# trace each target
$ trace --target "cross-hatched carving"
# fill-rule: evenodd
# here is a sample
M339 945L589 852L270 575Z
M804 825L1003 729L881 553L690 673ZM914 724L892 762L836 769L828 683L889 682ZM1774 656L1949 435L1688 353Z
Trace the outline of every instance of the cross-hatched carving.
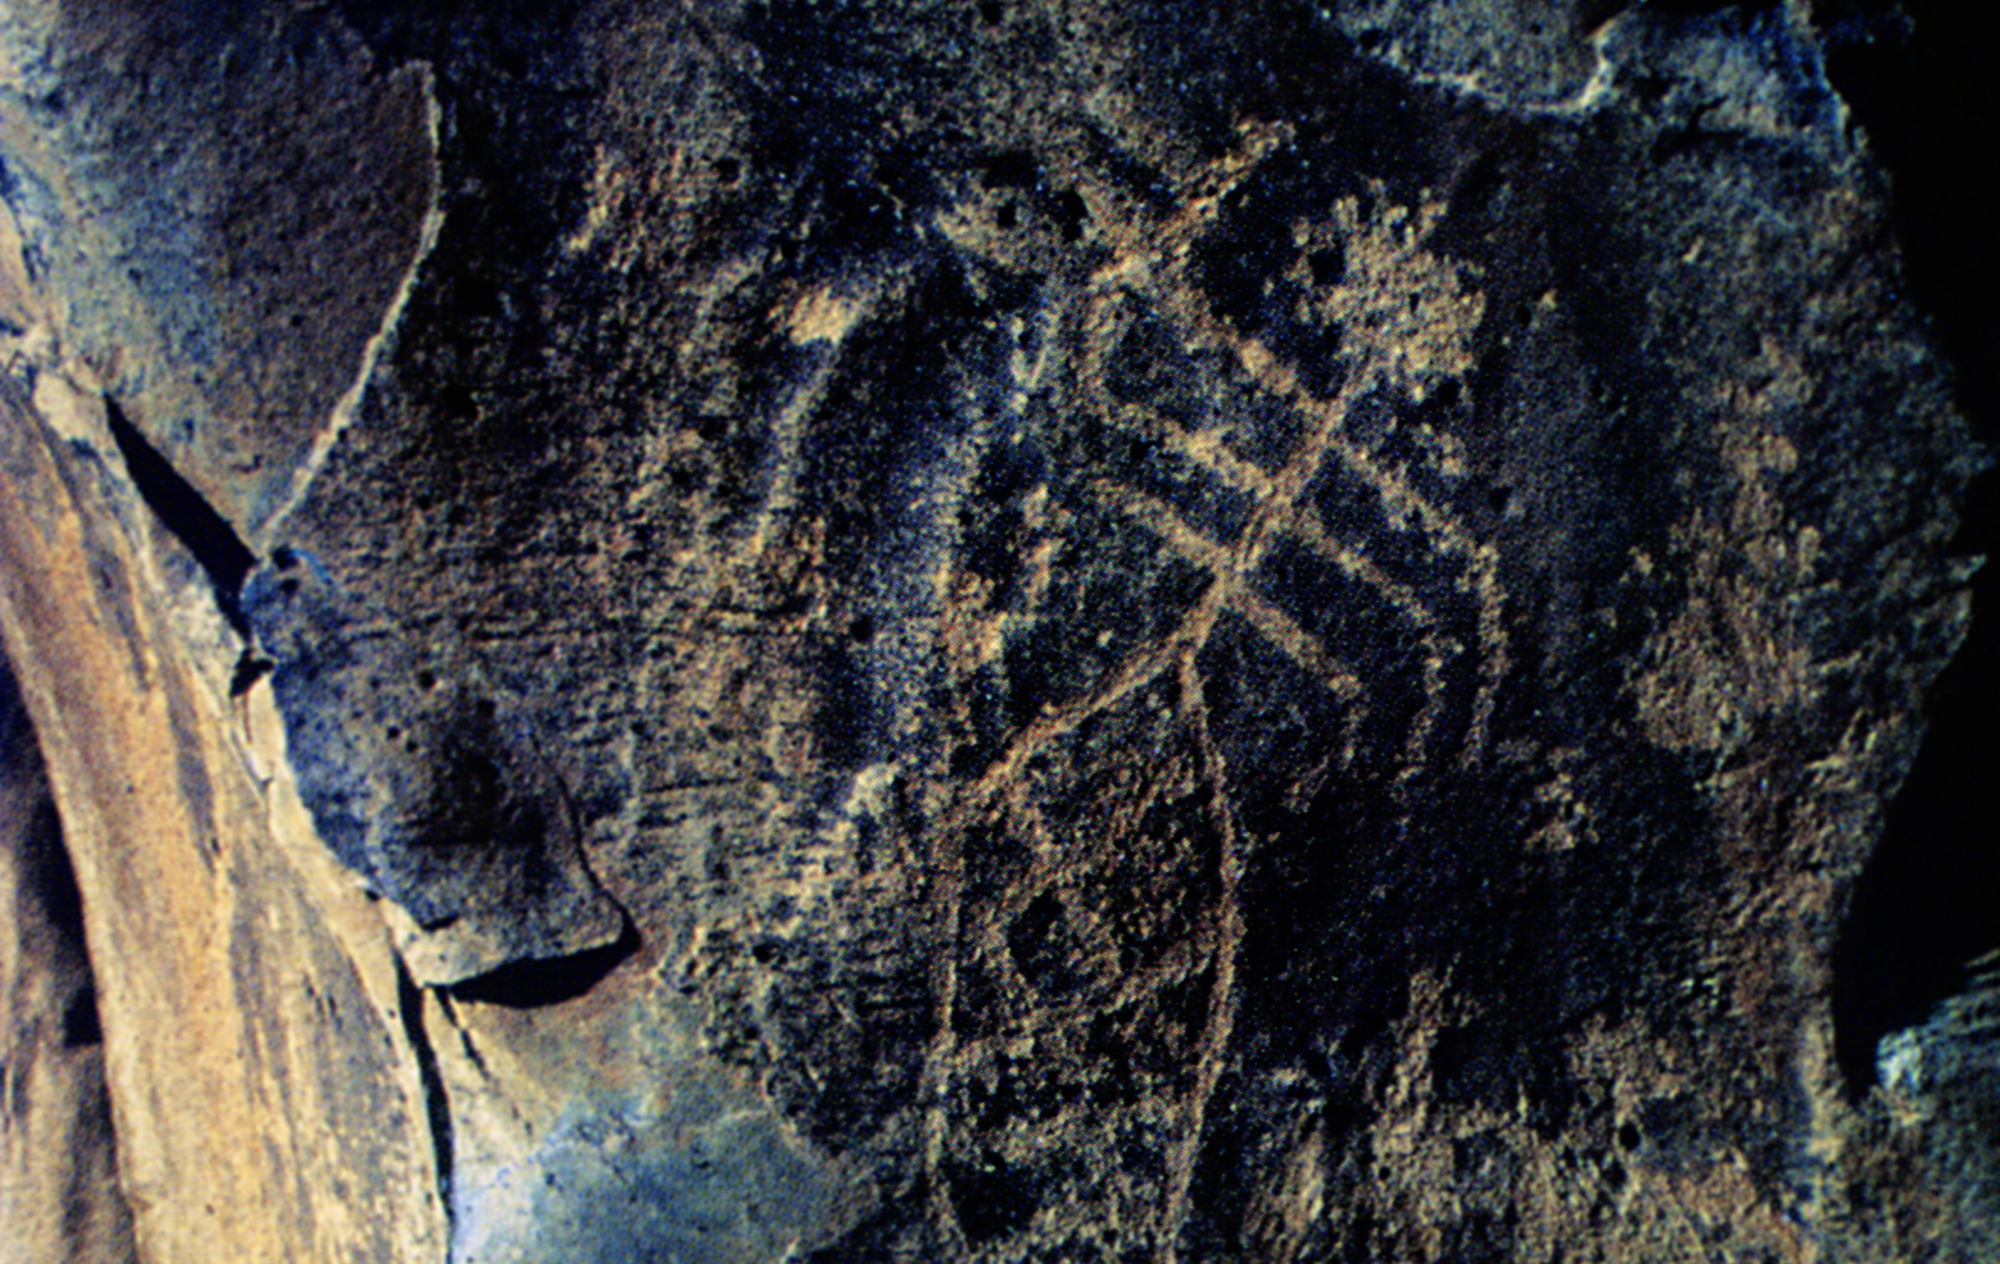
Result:
M1368 543L1323 518L1311 493L1328 476L1352 480L1365 489L1390 529L1414 533L1473 605L1478 679L1456 761L1479 762L1508 660L1496 551L1401 467L1355 435L1350 423L1363 399L1386 389L1417 399L1466 371L1482 301L1426 243L1443 209L1390 207L1377 192L1371 215L1353 197L1337 202L1326 222L1296 226L1293 280L1313 282L1311 259L1334 251L1344 256L1342 276L1311 286L1298 318L1338 328L1342 374L1330 392L1218 313L1194 274L1190 255L1235 188L1286 138L1280 129L1252 127L1237 152L1213 165L1170 217L1150 216L1111 196L1085 196L1116 256L1066 300L1062 320L1080 331L1079 385L1110 426L1132 428L1248 503L1247 515L1230 531L1204 526L1154 492L1104 473L1085 480L1086 496L1137 527L1204 577L1200 595L1170 628L1129 651L1094 689L1046 707L1017 728L980 776L961 789L936 841L939 929L949 946L933 963L935 1034L930 1052L928 1153L936 1218L949 1234L956 1224L940 1162L948 1142L946 1097L959 1054L958 1001L966 916L965 840L1003 814L1025 814L1022 783L1031 760L1164 679L1178 683L1179 723L1190 742L1216 848L1213 904L1197 936L1210 984L1179 1128L1168 1149L1165 1197L1156 1221L1159 1259L1172 1262L1178 1227L1185 1219L1207 1111L1217 1089L1235 1024L1238 962L1245 933L1240 894L1247 846L1231 800L1231 770L1211 725L1200 660L1225 614L1240 620L1335 698L1343 715L1337 762L1352 763L1375 682L1259 585L1259 570L1280 546L1302 549L1393 610L1420 648L1422 702L1403 743L1401 777L1450 760L1439 731L1449 666L1467 652L1430 600L1371 556ZM1219 357L1296 419L1298 435L1276 461L1253 461L1214 429L1190 427L1161 406L1112 390L1109 358L1132 305L1153 313L1181 348ZM1056 877L1040 857L1003 901L1009 909L1046 892ZM1437 465L1460 461L1450 436L1425 435ZM1159 981L1127 979L1120 996Z

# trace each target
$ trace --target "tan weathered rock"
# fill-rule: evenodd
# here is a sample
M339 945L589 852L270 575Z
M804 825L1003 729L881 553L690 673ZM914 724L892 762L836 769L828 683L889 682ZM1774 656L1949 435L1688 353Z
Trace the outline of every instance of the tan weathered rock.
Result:
M98 397L46 359L35 366L33 394L17 372L0 383L0 631L44 753L79 891L102 1018L104 1066L118 1139L118 1168L145 1260L434 1260L444 1242L432 1124L406 1021L414 993L400 984L380 921L337 867L316 848L295 797L287 797L279 746L256 755L250 733L259 718L228 698L228 677L202 669L190 652L217 616L177 607L161 573L147 512L132 490ZM15 349L55 342L37 295L13 292L7 304L34 317Z
M103 1049L78 896L33 735L10 676L0 666L0 1239L6 1259L54 1264L127 1264L135 1258L129 1213L118 1185L117 1149L104 1082Z

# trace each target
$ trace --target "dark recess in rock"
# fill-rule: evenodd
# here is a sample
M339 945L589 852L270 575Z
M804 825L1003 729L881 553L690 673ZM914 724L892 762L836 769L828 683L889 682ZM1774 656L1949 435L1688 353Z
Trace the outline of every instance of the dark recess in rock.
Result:
M133 426L114 399L105 398L105 411L108 427L123 458L135 489L171 536L187 549L212 586L218 606L237 633L247 636L249 631L241 606L241 590L257 560L230 525Z
M527 1008L556 1004L582 995L638 947L638 934L628 926L615 940L605 945L554 958L525 960L509 963L482 975L451 987L452 994L461 999L516 1008Z
M1892 179L1892 215L1912 297L1929 316L1934 336L1955 365L1958 402L1981 443L2000 452L2000 237L1993 229L1992 207L2000 204L2000 64L1985 7L1948 0L1819 0L1815 15L1829 36L1829 73ZM1886 830L1855 888L1835 959L1837 1053L1851 1093L1859 1095L1876 1081L1876 1045L1885 1034L1921 1023L1938 1003L1966 986L1967 964L2000 943L2000 691L2000 570L1990 561L1974 583L1973 618L1965 644L1928 695L1924 746L1888 813ZM2000 558L2000 477L1990 473L1972 486L1954 552Z

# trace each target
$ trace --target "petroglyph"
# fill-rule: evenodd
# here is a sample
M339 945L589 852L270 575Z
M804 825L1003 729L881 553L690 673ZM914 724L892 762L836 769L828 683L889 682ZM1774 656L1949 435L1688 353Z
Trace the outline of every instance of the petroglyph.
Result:
M1023 791L1030 769L1075 735L1157 687L1173 697L1171 722L1190 744L1183 776L1203 803L1212 887L1191 949L1152 974L1125 968L1115 994L1120 1005L1205 979L1172 1141L1165 1146L1164 1203L1151 1214L1159 1260L1171 1262L1185 1220L1207 1112L1232 1041L1244 916L1240 892L1244 860L1231 769L1211 733L1204 656L1226 620L1250 629L1334 699L1342 718L1325 733L1330 750L1313 771L1316 785L1354 764L1377 687L1344 657L1346 646L1305 626L1274 592L1269 564L1287 546L1323 561L1400 622L1417 644L1421 706L1408 719L1395 779L1417 776L1439 757L1437 743L1456 736L1456 759L1476 764L1509 659L1496 554L1409 468L1355 432L1360 403L1385 393L1417 401L1466 375L1483 304L1459 268L1428 248L1444 205L1388 206L1377 186L1368 215L1354 196L1335 201L1324 220L1294 227L1295 262L1285 274L1299 286L1298 317L1336 332L1337 386L1323 394L1306 385L1327 366L1292 363L1218 313L1190 263L1194 248L1265 158L1288 141L1284 129L1247 125L1238 149L1200 172L1175 213L1162 218L1084 183L1096 235L1115 244L1117 256L1061 302L1056 319L1079 349L1068 362L1086 406L1100 411L1107 427L1180 459L1248 504L1235 518L1213 508L1199 525L1184 506L1113 472L1081 472L1074 490L1200 574L1200 593L1168 630L1129 649L1095 690L1046 705L1010 737L978 778L962 790L934 840L940 937L950 947L933 961L934 1035L929 1053L927 1149L933 1215L948 1236L965 1241L946 1160L954 1077L973 1076L991 1052L966 1048L958 1009L967 954L1057 890L1056 843ZM1186 357L1202 354L1293 414L1296 438L1274 463L1260 465L1226 439L1215 417L1196 425L1122 376L1187 377ZM1024 829L1038 856L1001 906L968 910L964 850L972 833ZM1470 649L1478 670L1474 696L1457 734L1439 733L1450 675ZM1328 521L1314 495L1333 480L1356 484L1372 502L1372 520ZM1433 483L1464 473L1452 436L1425 432L1412 448ZM1405 579L1373 557L1382 532L1416 537L1420 572ZM1432 594L1472 603L1472 647L1452 636ZM1012 619L989 616L982 639L1004 638ZM1112 363L1143 334L1137 366ZM971 667L998 655L996 648L962 662ZM1179 493L1199 510L1200 491Z
M1884 188L1827 82L1807 5L1554 5L1525 26L1475 6L1029 2L246 6L240 23L50 0L51 34L0 33L25 87L0 99L21 286L48 294L13 345L22 425L0 428L21 480L0 480L1 607L78 857L115 1096L142 1231L194 1258L795 1258L816 1263L1659 1259L1664 1251L1902 1261L1946 1237L1903 1121L1862 1102L1872 1038L1826 1020L1840 911L1915 744L1917 701L1962 630L1966 569L1948 562L1952 509L1975 465L1889 238ZM259 751L255 779L209 728L230 690ZM149 451L225 521L213 538L173 495Z

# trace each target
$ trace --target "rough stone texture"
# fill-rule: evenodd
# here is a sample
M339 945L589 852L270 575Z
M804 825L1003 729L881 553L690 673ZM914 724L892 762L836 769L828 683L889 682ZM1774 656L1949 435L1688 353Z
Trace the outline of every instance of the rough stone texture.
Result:
M414 989L397 969L383 923L319 843L288 777L270 706L229 698L231 657L215 652L230 634L213 598L175 579L200 573L188 555L153 523L111 426L111 404L76 381L84 366L15 358L53 338L56 325L23 280L18 248L0 280L0 308L22 314L24 335L7 349L15 371L0 380L0 630L43 756L81 900L89 959L96 984L121 1183L142 1260L399 1260L440 1259L446 1235L427 1064L418 1051ZM21 240L0 220L0 239Z
M1940 1174L1946 1208L1970 1258L1991 1258L2000 1254L2000 1224L1993 1211L2000 1203L2000 978L1993 973L1994 959L1986 960L1986 970L1964 994L1949 1001L1923 1026L1899 1032L1884 1040L1881 1055L1884 1084L1891 1112L1920 1135L1931 1163Z
M466 1261L1977 1260L1992 1242L1991 1045L1972 997L1854 1105L1831 1058L1828 958L1846 895L1917 743L1919 697L1963 632L1969 567L1946 556L1958 500L1978 463L1897 274L1880 179L1846 121L1804 5L1000 3L195 4L41 0L0 24L0 188L22 231L0 508L0 624L46 738L100 976L126 1180L146 1258L438 1259ZM152 769L143 813L123 805L127 768ZM206 1000L198 1043L177 1032L190 995ZM166 1098L204 1101L201 1137Z
M475 681L448 681L427 665L422 649L346 604L312 556L286 548L249 578L243 597L245 616L261 651L275 657L270 684L287 719L288 753L306 805L328 847L414 922L399 947L415 981L428 985L461 983L516 961L566 957L613 945L624 930L624 919L583 867L567 801L511 714Z
M117 1187L116 1147L103 1075L102 1042L78 896L36 745L11 677L0 668L0 1236L10 1259L58 1264L124 1264L134 1259L130 1214Z
M9 95L8 203L29 230L37 270L60 309L65 348L89 361L185 478L249 533L278 516L354 407L356 378L427 237L435 195L429 86L419 65L384 74L344 25L313 14L243 3L12 0L0 18L0 83Z

